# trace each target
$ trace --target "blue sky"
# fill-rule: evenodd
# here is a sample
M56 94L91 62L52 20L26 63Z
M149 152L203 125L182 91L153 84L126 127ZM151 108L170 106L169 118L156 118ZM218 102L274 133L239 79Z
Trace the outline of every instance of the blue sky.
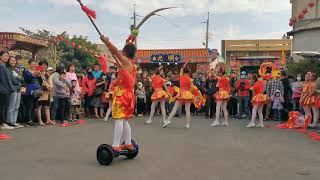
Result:
M97 24L101 29L104 34L108 35L113 42L121 47L129 32L130 18L133 12L133 4L137 3L137 13L142 16L155 9L163 7L176 6L181 8L159 13L165 17L154 17L145 23L141 29L139 39L138 45L140 49L164 48L199 48L203 47L202 43L205 39L205 24L200 23L206 20L208 10L211 14L211 19L210 32L212 35L209 42L209 48L220 48L222 39L232 39L281 38L284 33L290 30L288 23L291 13L291 5L289 0L81 0L86 4L97 12ZM95 31L75 0L0 0L0 31L19 32L19 26L33 30L40 29L45 29L53 31L58 34L65 31L72 35L83 35L93 42L99 42L99 38Z

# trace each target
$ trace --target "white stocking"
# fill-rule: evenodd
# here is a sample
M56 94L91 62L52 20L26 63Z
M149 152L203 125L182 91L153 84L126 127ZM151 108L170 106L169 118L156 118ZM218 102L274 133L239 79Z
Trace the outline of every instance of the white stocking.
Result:
M258 108L259 110L259 105L253 105L252 114L252 116L250 124L254 124L255 122L255 121L257 114Z
M176 101L174 106L167 120L167 121L171 121L171 120L176 113L180 106L180 102L178 101Z
M161 111L163 118L163 122L167 121L166 120L166 115L165 104L165 100L164 100L160 102Z
M225 123L228 123L228 115L227 106L227 102L224 101L224 103L223 101L221 107L224 114Z
M155 109L156 107L159 102L160 101L153 101L151 105L151 110L150 114L149 121L152 121L153 115L154 117Z
M106 111L105 121L108 121L108 119L112 111L112 101L109 101L109 106L107 112Z
M123 128L124 120L115 120L114 134L113 145L111 146L115 147L119 147L120 146L121 136L122 138Z
M191 103L189 102L190 103L185 103L185 107L186 117L186 125L190 125L191 119L191 115L190 111Z
M219 122L220 115L221 109L222 101L217 101L216 104L216 116L215 121L218 122Z
M132 139L131 134L131 128L129 123L128 120L124 120L124 129L123 133L124 133L125 144L128 145L132 144L131 139Z
M261 125L263 122L263 105L260 105L258 108L258 112L260 123Z

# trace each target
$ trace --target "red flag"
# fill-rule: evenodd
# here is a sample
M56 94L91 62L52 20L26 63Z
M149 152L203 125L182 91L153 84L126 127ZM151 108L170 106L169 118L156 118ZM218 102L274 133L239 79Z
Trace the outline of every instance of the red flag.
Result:
M102 68L103 73L107 73L108 69L107 71L108 66L107 68L107 61L106 63L107 60L105 55L104 54L100 54L99 58L99 62L101 66L101 70Z
M89 16L94 19L96 19L96 12L90 9L86 6L81 6L82 10Z

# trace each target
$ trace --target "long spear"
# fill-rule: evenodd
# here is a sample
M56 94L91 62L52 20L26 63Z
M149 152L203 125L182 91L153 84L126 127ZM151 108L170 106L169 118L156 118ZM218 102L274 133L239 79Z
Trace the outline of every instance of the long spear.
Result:
M103 36L99 29L93 20L94 19L96 19L96 12L90 9L86 6L84 6L82 2L80 1L82 0L77 0L80 5L82 10L84 11L94 27L100 36L101 37ZM114 54L109 51L114 59L117 61L115 62L110 60L106 60L114 64L119 65L120 65L120 61L118 60Z

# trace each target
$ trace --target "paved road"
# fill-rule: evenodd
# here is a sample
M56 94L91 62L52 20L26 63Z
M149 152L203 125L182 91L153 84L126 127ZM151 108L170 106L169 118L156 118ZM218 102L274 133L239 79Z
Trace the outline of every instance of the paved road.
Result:
M248 129L244 127L247 121L232 120L229 128L209 128L210 121L195 116L191 129L185 131L182 119L177 119L174 125L166 129L161 129L159 122L161 117L157 117L153 125L143 125L144 119L138 118L134 119L134 136L138 141L141 147L141 152L135 160L118 159L109 167L101 166L96 162L95 153L97 146L102 143L110 143L112 139L113 124L103 122L99 120L88 120L87 124L64 128L52 126L37 128L27 128L10 131L0 131L15 137L14 141L0 141L0 180L7 180L103 180L129 179L134 180L161 180L165 179L182 180L252 180L275 180L282 179L299 180L303 179L310 180L320 180L320 143L310 140L303 134L288 130L268 129Z

